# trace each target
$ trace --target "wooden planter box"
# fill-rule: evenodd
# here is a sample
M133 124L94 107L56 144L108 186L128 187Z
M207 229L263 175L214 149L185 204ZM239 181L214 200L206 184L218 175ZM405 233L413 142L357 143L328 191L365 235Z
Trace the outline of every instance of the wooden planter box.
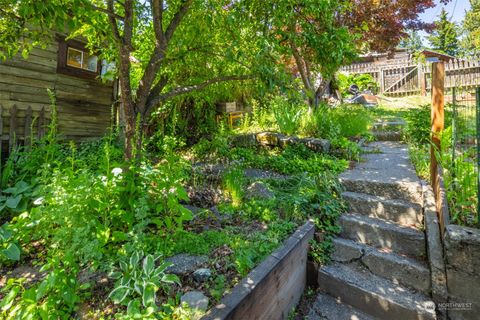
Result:
M307 222L285 241L283 246L278 249L265 259L260 265L255 268L238 284L232 289L231 293L227 295L202 318L202 320L236 319L240 320L255 319L287 319L290 312L297 304L305 288L307 281L307 258L309 242L314 236L314 223Z

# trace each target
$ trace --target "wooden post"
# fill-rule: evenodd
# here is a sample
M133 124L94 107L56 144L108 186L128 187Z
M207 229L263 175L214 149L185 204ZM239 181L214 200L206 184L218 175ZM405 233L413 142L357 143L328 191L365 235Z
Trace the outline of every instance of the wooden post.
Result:
M44 137L45 133L45 107L42 107L38 120L37 126L37 136L38 140L42 139Z
M32 114L32 110L31 106L29 106L26 112L25 124L24 133L24 144L28 151L29 149L30 151L31 143L32 143L31 138Z
M440 135L444 128L444 103L445 81L445 66L444 62L436 62L432 64L432 96L431 119L431 136L432 138L430 162L430 170L431 184L435 194L437 207L437 212L441 212L442 206L440 194L440 190L437 158L436 157L435 152L441 148L440 141ZM441 228L442 230L444 226L444 222L440 213L439 217Z
M421 96L426 96L426 82L425 75L423 71L423 64L419 63L417 69L418 67L418 81L420 89Z
M2 144L3 140L3 120L2 115L3 111L3 107L4 106L0 105L0 174L1 172L1 164L3 148Z
M17 139L17 108L14 104L10 110L10 119L9 138L9 151L10 153L13 149Z
M382 68L380 68L379 73L380 90L380 94L384 94L385 85L384 78L384 69Z

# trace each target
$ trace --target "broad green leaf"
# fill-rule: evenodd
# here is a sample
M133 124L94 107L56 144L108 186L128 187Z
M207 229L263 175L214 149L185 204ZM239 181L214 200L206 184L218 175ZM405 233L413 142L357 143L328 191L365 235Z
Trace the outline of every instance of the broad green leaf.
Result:
M20 250L18 246L16 244L10 243L6 249L4 249L1 251L3 255L5 255L8 259L16 261L20 260Z
M143 263L143 272L147 275L151 275L154 270L155 265L154 261L154 257L152 255L148 255L144 258Z
M23 181L18 181L20 182L17 182L14 189L15 189L14 195L17 195L25 192L32 188L31 187L28 183L27 183Z
M125 261L121 261L119 262L120 268L123 272L127 272L129 268L128 269L128 265Z
M47 290L47 285L49 284L45 281L43 281L38 287L36 291L36 301L39 301L45 294Z
M113 271L115 272L110 272L108 276L112 279L117 280L121 278L122 277L122 273L117 271Z
M140 256L140 252L136 251L135 251L130 258L130 266L136 266L139 262L141 257Z
M131 290L132 289L126 286L118 286L113 291L112 290L108 296L115 304L119 304L123 302L128 295L130 294Z
M14 301L14 300L18 293L20 289L20 287L16 286L14 287L13 287L3 299L0 303L0 308L1 306L2 311L6 311L6 310L10 309Z
M13 209L17 208L17 207L20 202L22 198L22 195L16 195L18 196L8 198L5 203L7 207Z
M154 285L152 284L147 284L144 289L143 291L142 300L144 306L147 307L155 305L155 293L156 289Z
M161 281L165 283L169 283L171 284L175 283L180 285L180 280L177 275L171 274L166 274L162 277Z
M0 227L0 240L5 241L11 238L12 237L12 233L9 229L8 227L8 223L6 223Z
M140 313L141 312L140 307L141 302L137 299L131 299L127 306L127 313L130 315L135 315Z
M173 263L166 261L165 261L161 263L159 267L156 268L156 273L160 272L164 272L167 268L173 265Z

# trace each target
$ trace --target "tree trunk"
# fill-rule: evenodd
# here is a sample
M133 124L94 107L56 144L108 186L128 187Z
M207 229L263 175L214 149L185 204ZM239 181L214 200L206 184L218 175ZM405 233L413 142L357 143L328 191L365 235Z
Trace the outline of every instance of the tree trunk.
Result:
M124 103L125 123L124 127L125 131L125 139L124 158L128 161L132 160L133 156L134 146L136 145L135 138L136 122L135 117L134 110L133 106L127 108Z

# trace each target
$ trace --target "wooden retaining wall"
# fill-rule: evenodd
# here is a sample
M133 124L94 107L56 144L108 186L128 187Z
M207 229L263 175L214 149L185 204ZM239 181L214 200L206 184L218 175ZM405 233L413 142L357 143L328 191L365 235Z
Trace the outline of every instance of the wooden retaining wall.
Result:
M78 140L88 137L96 137L104 135L110 123L112 106L114 97L114 83L103 83L97 79L88 79L57 73L58 45L57 41L53 40L44 48L34 48L26 60L20 55L5 61L0 61L0 116L3 120L0 124L0 138L4 143L12 140L11 132L15 132L17 142L21 144L29 136L28 117L40 119L41 115L45 116L44 126L49 122L50 114L50 100L46 89L54 90L56 98L59 131L67 140ZM9 121L13 111L15 115L15 121ZM42 133L43 127L38 132L34 132L35 136ZM15 122L15 128L10 127Z
M238 284L233 288L231 293L226 296L201 319L204 320L217 320L230 319L234 320L261 319L276 320L287 319L290 312L297 304L304 291L307 280L307 265L308 243L314 236L315 228L313 222L307 222L285 241L284 245L273 253L254 269Z

